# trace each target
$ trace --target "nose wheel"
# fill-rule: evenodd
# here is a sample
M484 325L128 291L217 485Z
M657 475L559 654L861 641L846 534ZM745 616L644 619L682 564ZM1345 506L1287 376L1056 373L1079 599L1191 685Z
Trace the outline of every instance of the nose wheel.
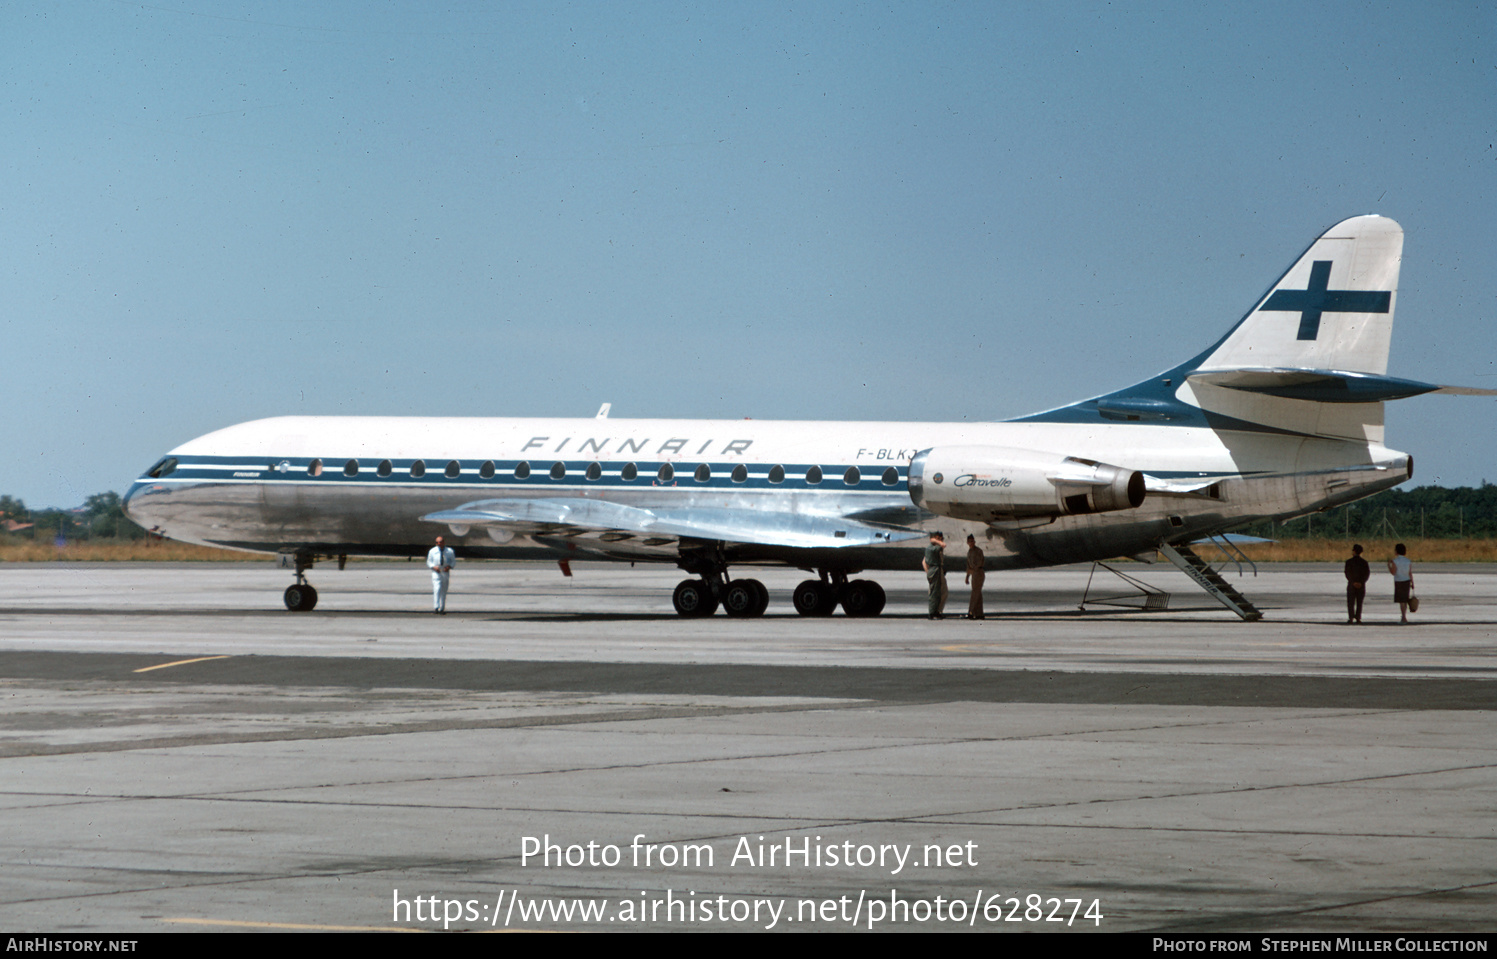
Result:
M318 592L305 580L305 571L313 567L314 555L298 552L294 557L295 583L287 588L282 596L287 610L295 612L305 612L314 609L318 600ZM342 561L340 556L340 567Z
M283 598L288 611L310 611L315 608L318 598L317 591L309 583L294 584L286 589Z

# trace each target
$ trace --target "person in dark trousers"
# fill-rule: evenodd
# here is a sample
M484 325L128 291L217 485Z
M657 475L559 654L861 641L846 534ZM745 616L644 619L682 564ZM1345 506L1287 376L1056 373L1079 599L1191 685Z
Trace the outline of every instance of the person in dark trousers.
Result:
M1394 599L1400 608L1402 623L1407 624L1407 617L1413 582L1411 562L1407 556L1405 543L1398 543L1395 547L1395 556L1387 562L1387 568L1394 578L1395 595Z
M974 534L966 538L968 547L966 570L966 580L971 586L969 608L966 618L970 620L985 620L982 592L985 575L985 555L977 545Z
M1344 572L1347 583L1346 594L1347 598L1348 624L1360 624L1367 583L1370 577L1370 566L1362 556L1363 548L1360 544L1354 544L1352 548L1353 555L1345 563Z
M944 553L945 543L943 534L939 531L931 531L929 544L926 548L922 560L922 568L925 572L928 583L928 618L933 620L944 618L943 609L946 597L946 587L944 565Z

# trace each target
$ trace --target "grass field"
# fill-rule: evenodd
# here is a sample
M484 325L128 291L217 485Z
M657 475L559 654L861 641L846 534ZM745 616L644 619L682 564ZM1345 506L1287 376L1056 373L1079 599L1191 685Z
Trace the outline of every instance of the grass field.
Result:
M104 540L71 542L60 548L49 542L13 541L0 542L0 562L44 562L67 561L73 562L198 561L243 561L255 559L258 554L218 549L168 541L118 541Z
M1352 539L1338 537L1329 539L1290 539L1269 543L1243 545L1242 551L1255 562L1342 562L1351 556ZM1415 563L1432 562L1497 562L1497 539L1426 539L1408 538L1400 541L1405 543L1410 557ZM1375 569L1394 555L1395 540L1358 540L1364 548L1364 556ZM1219 558L1220 552L1208 545L1197 545L1195 550L1207 560Z
M33 562L64 561L76 562L201 561L252 561L264 555L182 544L170 541L81 541L59 548L50 543L13 540L0 543L0 562ZM1350 556L1350 539L1294 539L1243 546L1244 553L1255 562L1341 562ZM1414 562L1497 562L1497 539L1410 539L1404 541ZM1364 555L1375 568L1393 555L1393 540L1362 540ZM1195 548L1204 558L1214 562L1220 558L1219 552L1209 545L1200 545Z

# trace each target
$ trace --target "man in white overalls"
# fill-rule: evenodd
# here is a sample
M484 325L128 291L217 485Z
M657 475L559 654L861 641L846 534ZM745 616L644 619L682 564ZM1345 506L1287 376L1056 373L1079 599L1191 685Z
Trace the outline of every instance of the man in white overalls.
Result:
M444 546L444 537L438 536L435 541L435 546L428 552L427 565L432 575L434 614L445 614L445 602L449 584L451 570L455 561L455 553L453 549Z

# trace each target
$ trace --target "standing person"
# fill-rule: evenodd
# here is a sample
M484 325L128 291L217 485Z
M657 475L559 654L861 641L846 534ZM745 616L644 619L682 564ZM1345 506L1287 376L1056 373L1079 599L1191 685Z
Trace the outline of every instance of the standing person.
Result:
M1411 562L1407 556L1405 544L1399 543L1395 546L1395 557L1388 561L1387 566L1394 579L1395 593L1394 600L1399 604L1401 615L1401 623L1407 624L1407 615L1413 582Z
M928 582L928 618L934 620L944 618L943 610L946 596L946 589L943 552L945 547L944 535L939 531L931 531L930 541L924 552L922 563Z
M427 554L427 565L432 575L434 614L445 614L445 603L451 573L455 560L455 550L444 546L444 537L437 536L434 547Z
M976 544L975 536L970 534L967 538L968 549L967 553L966 582L970 584L971 590L967 620L985 620L982 592L985 575L985 557L983 552Z
M1347 581L1346 593L1347 597L1348 624L1355 623L1360 624L1367 582L1370 577L1370 566L1362 556L1363 548L1359 543L1352 546L1352 557L1347 560L1344 567L1344 574Z

